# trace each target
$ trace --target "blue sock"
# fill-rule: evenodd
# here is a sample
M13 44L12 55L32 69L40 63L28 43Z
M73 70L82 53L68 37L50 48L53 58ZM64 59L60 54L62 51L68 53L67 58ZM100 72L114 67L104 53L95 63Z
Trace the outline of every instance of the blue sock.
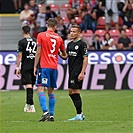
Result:
M49 94L49 110L50 116L53 116L54 114L54 109L56 101L54 94Z
M40 104L40 106L43 112L47 112L48 110L46 103L46 97L44 92L40 92L38 93L38 97Z

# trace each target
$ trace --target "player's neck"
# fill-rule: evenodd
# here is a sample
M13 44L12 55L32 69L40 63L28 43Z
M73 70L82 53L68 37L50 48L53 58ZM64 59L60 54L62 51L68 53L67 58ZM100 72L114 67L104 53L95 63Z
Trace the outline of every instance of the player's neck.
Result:
M47 30L55 31L54 30L54 29L50 27L49 26Z
M72 42L79 42L77 41L81 40L81 38L77 38L72 40L74 41Z
M24 38L28 38L32 37L28 34L24 34L24 36L23 34Z

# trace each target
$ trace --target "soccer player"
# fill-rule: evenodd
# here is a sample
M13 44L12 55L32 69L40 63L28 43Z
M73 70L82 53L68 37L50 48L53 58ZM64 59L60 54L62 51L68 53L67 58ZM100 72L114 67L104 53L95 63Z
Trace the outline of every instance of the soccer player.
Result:
M66 55L64 44L62 39L59 35L54 32L56 29L57 23L56 19L52 18L50 18L47 22L47 30L48 31L39 33L37 37L37 51L35 56L34 71L34 75L36 75L36 72L38 73L36 79L36 85L38 86L37 90L38 92L38 96L40 104L40 106L43 112L43 115L39 122L48 121L54 121L54 109L56 101L54 93L54 88L57 88L56 84L57 74L58 55L58 51L60 50L65 57ZM45 87L47 87L47 90L49 99L49 108L47 107L45 91L46 89ZM38 64L40 60L40 67L37 72Z
M85 116L83 115L82 108L82 100L80 96L80 90L82 87L83 80L84 78L85 72L88 62L88 57L87 46L86 44L80 37L81 30L79 25L73 25L70 31L71 39L72 37L73 41L69 42L67 46L67 55L65 56L63 56L61 52L60 55L63 59L67 59L68 57L69 73L68 90L69 95L72 100L74 105L76 109L77 115L74 117L70 119L68 119L69 121L80 120L82 120L81 121L85 119Z
M30 28L29 26L26 26L22 27L23 40L22 38L18 43L18 50L17 50L18 52L16 64L16 73L17 77L21 77L21 81L24 86L25 84L27 94L26 95L26 103L24 108L24 112L35 112L35 109L33 99L33 85L35 84L34 67L34 62L36 50L36 40L31 37L30 34ZM20 62L22 63L21 66L21 72L20 69Z

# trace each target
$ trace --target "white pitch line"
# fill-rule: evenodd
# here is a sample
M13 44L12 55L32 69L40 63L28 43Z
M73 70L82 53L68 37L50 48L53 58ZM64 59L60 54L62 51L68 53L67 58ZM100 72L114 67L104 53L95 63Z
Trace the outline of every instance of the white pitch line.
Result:
M67 121L54 121L57 122L83 122L96 123L133 123L133 121L86 121L88 120L80 121L69 121L65 120ZM30 122L30 121L25 121L21 120L23 121L19 121L15 120L17 121L5 121L8 122L18 123L23 122ZM32 120L31 123L32 122L33 122ZM34 122L35 122L36 121L34 121Z

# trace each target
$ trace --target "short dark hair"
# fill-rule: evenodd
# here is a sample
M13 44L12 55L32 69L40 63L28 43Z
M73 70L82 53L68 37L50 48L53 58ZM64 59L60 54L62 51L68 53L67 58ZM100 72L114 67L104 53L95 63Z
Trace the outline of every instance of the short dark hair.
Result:
M121 29L121 33L122 31L126 32L126 30L125 29Z
M47 22L48 27L54 28L57 24L57 20L54 18L49 18Z
M81 27L78 25L72 25L71 29L72 28L76 28L80 31L78 32L81 32Z
M23 26L22 29L25 34L31 33L30 32L30 27L28 26Z
M51 7L50 6L46 6L46 10L51 10Z

